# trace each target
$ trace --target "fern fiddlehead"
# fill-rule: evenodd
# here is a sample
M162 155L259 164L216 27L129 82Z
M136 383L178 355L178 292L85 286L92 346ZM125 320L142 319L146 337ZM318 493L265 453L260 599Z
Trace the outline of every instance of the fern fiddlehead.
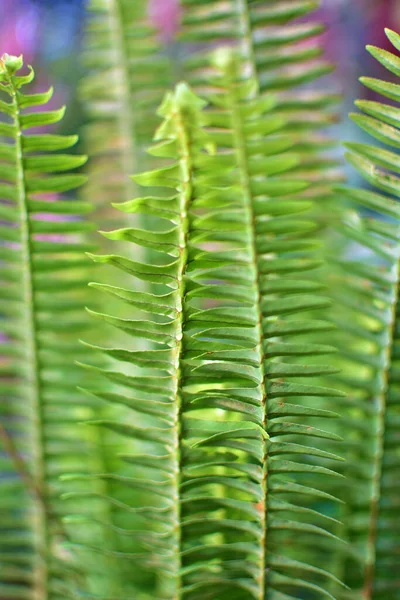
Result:
M61 136L49 134L26 134L29 129L57 122L63 117L64 110L29 112L29 108L46 105L53 91L41 94L25 94L20 88L34 79L33 69L26 75L17 75L23 59L4 55L0 62L2 99L0 109L4 118L0 126L3 139L1 143L1 202L2 316L1 327L4 334L0 351L5 364L1 382L5 397L5 414L1 415L4 442L17 472L25 482L29 496L26 501L28 538L32 544L18 546L19 525L8 532L9 546L5 563L18 571L18 565L32 566L31 588L34 599L51 598L58 584L54 574L60 569L71 571L68 561L63 561L58 538L66 532L61 524L58 503L57 479L66 462L74 460L75 452L65 433L66 428L77 419L76 404L82 403L75 390L77 372L72 363L76 347L69 337L85 323L79 316L83 300L76 286L87 280L80 275L88 263L81 255L81 251L92 247L82 241L82 234L91 227L79 217L90 209L89 205L65 199L53 201L49 196L70 191L84 183L84 175L64 173L85 163L85 157L51 152L71 147L77 141L76 136ZM6 596L25 597L27 590L7 581L7 574L4 583ZM63 353L63 358L48 355L57 350ZM84 451L84 440L77 437L77 445L82 444L80 451ZM48 240L49 234L57 236L57 242ZM11 504L14 498L5 496ZM66 583L60 583L60 593ZM20 574L23 582L27 573ZM60 313L65 321L60 322Z

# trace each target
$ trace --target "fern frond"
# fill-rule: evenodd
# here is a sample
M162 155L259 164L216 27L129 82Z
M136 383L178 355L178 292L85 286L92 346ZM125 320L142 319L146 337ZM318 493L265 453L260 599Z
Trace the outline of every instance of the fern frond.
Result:
M109 206L110 202L132 197L136 187L130 175L143 167L144 154L143 149L151 140L157 121L155 113L169 82L168 60L161 56L155 35L148 21L146 0L93 0L89 5L89 11L84 59L87 73L83 79L81 89L89 121L84 134L85 143L90 159L88 169L89 183L84 190L84 197L102 211ZM117 444L120 452L125 451L125 443L118 441L112 432L95 432L99 439L98 454L103 464L101 471L114 471ZM108 589L111 595L125 594L122 590L128 590L133 570L115 568L112 563L113 581ZM103 542L110 552L117 552L120 547L117 533L104 530L107 539ZM118 527L118 508L109 506L103 513L103 519ZM98 419L106 420L117 408L99 405L97 412ZM97 494L107 497L113 494L114 484L103 481ZM118 345L118 338L114 333L114 343ZM68 496L72 500L76 496L71 492ZM109 222L111 215L107 214L104 218ZM92 567L98 572L98 564Z
M188 42L209 42L221 44L229 40L234 41L240 49L243 58L247 63L252 77L258 81L261 92L267 91L280 92L284 90L293 90L296 86L310 82L332 70L332 66L321 58L322 51L320 45L309 43L325 29L318 23L300 23L295 19L311 15L319 6L318 0L302 0L291 2L277 0L267 3L257 0L241 0L226 2L222 0L214 0L205 4L202 0L183 0L185 11L183 15L181 38ZM195 56L189 59L189 65L196 68L197 76L194 83L206 82L201 70L206 66L206 58ZM329 96L318 96L303 99L306 106L319 109L325 101L329 103ZM295 103L299 103L299 98L295 98ZM304 41L310 42L304 47Z
M82 82L82 93L90 122L87 127L86 142L91 158L91 182L87 187L86 195L100 207L108 206L111 201L132 196L135 188L130 175L143 167L143 147L149 143L156 125L155 111L170 83L168 60L160 55L156 39L146 15L147 4L146 0L91 0L89 7L89 16L87 26L85 65L88 71Z
M188 368L185 364L183 354L184 335L183 320L187 309L182 303L186 290L183 274L191 260L188 241L193 197L193 162L205 141L198 130L197 106L200 102L184 86L180 86L175 96L169 96L160 110L166 120L158 135L159 139L166 140L161 146L166 154L178 160L172 166L136 177L139 185L166 186L174 189L174 196L132 201L121 206L121 211L130 212L140 203L143 212L169 225L165 232L128 228L105 234L109 237L156 249L157 264L149 265L118 256L94 256L96 261L112 264L141 280L151 282L157 295L101 285L95 286L122 299L128 303L153 315L162 315L161 319L124 319L93 313L98 317L137 338L152 341L161 349L147 351L114 349L105 350L107 354L118 361L130 363L144 369L144 375L131 375L113 370L105 372L106 377L120 386L130 388L133 395L128 397L123 393L91 391L104 400L128 407L138 414L138 426L116 421L102 421L100 425L135 440L130 452L122 457L123 464L132 466L137 475L133 478L113 473L99 476L123 489L127 486L136 490L125 501L124 529L133 514L137 530L129 551L134 547L138 561L148 570L155 572L162 579L160 583L172 597L180 597L182 587L181 566L182 509L180 493L183 454L182 443L183 379ZM151 479L136 476L141 472L141 467L151 474ZM165 213L152 210L159 205L165 206ZM114 501L122 495L116 488ZM146 552L149 544L154 546L152 553ZM136 506L127 506L133 502L143 503Z
M136 338L154 343L157 349L143 350L137 347L102 349L116 363L102 374L115 385L114 391L90 390L102 399L130 409L123 420L113 419L96 423L129 438L133 450L120 458L131 467L98 476L115 484L114 499L121 507L120 533L129 533L134 512L135 538L121 553L125 560L134 559L162 578L152 597L197 599L228 595L234 598L266 598L303 588L330 596L321 586L316 568L297 559L315 536L331 540L330 532L319 525L324 516L288 500L292 494L331 499L322 489L312 487L315 475L334 474L320 465L286 460L299 453L322 459L329 456L320 445L302 445L303 436L332 439L338 436L310 425L308 419L334 416L305 398L324 398L338 394L330 389L300 383L303 376L331 372L329 367L298 364L297 358L331 351L328 346L314 346L306 338L296 343L296 336L327 326L323 323L285 317L326 305L326 301L314 295L315 286L295 274L319 265L305 255L300 233L309 231L313 224L293 217L308 207L292 197L307 186L304 181L276 175L295 166L296 156L281 154L281 145L268 137L274 118L265 119L273 105L271 98L254 97L255 82L238 83L233 62L223 54L221 59L228 71L217 80L222 93L212 96L217 110L198 114L203 103L183 84L165 101L159 113L166 119L156 134L157 145L150 149L152 155L174 159L173 164L134 177L138 185L171 189L170 196L148 196L115 206L124 212L142 212L153 219L154 229L126 228L104 234L110 238L154 250L155 262L149 265L117 255L92 256L96 262L112 265L135 278L152 283L153 293L101 284L94 286L144 312L138 319L94 313L96 317ZM202 150L218 144L225 150L210 156ZM309 485L296 482L298 472L310 475ZM297 534L301 539L292 550L285 545ZM269 145L269 158L261 159L263 145ZM295 358L294 363L281 362L285 356ZM207 134L200 128L201 121L209 126ZM280 154L281 166L273 154Z
M326 89L326 85L317 80L332 71L332 66L324 59L322 46L318 36L325 27L312 21L312 14L319 5L318 1L302 0L291 2L280 0L265 2L254 0L216 0L204 4L201 0L184 0L181 38L187 42L192 42L195 51L184 63L185 76L192 85L207 97L210 66L208 52L197 52L198 43L201 37L206 50L211 46L224 44L228 39L239 50L244 63L243 78L251 77L257 85L260 92L271 92L279 96L279 102L274 111L278 123L279 118L285 126L280 132L288 141L288 145L299 157L298 165L292 170L293 176L313 182L313 186L302 193L305 198L318 198L321 207L315 206L313 217L321 229L325 229L330 208L329 201L333 204L332 183L343 181L344 176L340 161L329 153L335 145L335 140L326 135L325 130L338 119L336 106L341 98L338 94Z
M357 569L353 560L348 564L346 576L355 593L366 599L399 598L399 582L396 568L399 545L395 518L398 505L397 477L399 466L396 444L399 414L397 362L399 297L399 232L397 222L400 212L396 199L400 194L397 155L391 150L371 145L349 143L347 158L349 162L374 189L338 188L343 196L357 212L339 227L345 245L353 244L352 254L367 254L368 263L362 258L351 260L345 256L336 261L338 274L332 282L335 289L333 296L336 306L333 317L343 330L338 339L345 364L341 382L351 394L351 404L347 410L350 465L348 470L349 482L348 496L350 503L346 526L350 540L358 551L362 563ZM360 101L355 103L362 112L351 114L352 119L373 137L390 146L398 146L396 140L399 125L398 108L381 102ZM400 65L400 60L396 55L374 47L367 47L372 55L393 73ZM363 78L363 83L394 100L395 84ZM388 37L396 48L400 49L400 37L387 29ZM367 208L369 215L364 217Z
M79 463L85 471L88 448L84 436L71 437L71 430L88 410L75 388L81 374L73 364L80 350L74 342L76 332L86 328L87 320L80 315L85 302L79 289L87 279L87 262L81 251L91 247L85 240L85 234L91 227L82 217L91 208L88 204L65 197L56 200L53 196L74 190L86 180L82 174L68 172L86 162L84 156L52 152L67 149L76 143L77 137L30 132L35 128L60 121L65 110L46 111L42 109L53 93L27 94L22 89L35 78L32 68L25 76L16 73L22 66L22 58L4 55L0 61L1 121L0 126L1 212L0 243L1 269L1 309L0 336L2 402L0 411L3 448L10 458L5 463L11 478L6 478L2 500L5 510L1 523L1 571L2 596L17 598L54 598L64 594L74 567L63 553L61 542L68 535L61 522L62 510L59 505L59 474ZM25 489L19 496L16 492L23 482ZM57 580L60 572L65 575L64 583ZM29 109L39 106L38 112Z
M275 112L274 100L270 96L258 95L254 79L241 84L237 66L225 49L216 53L216 64L222 72L212 85L219 89L210 99L215 108L207 117L208 123L216 128L216 140L220 141L220 128L224 127L223 142L225 164L233 167L230 183L241 197L241 211L237 207L238 219L246 224L249 238L247 252L248 268L253 274L253 308L255 315L258 358L261 377L259 392L263 409L260 424L269 434L270 438L264 449L262 461L263 471L260 528L262 532L261 573L269 573L265 580L257 579L260 585L256 598L262 598L317 585L321 595L325 593L320 580L313 582L313 568L303 562L310 554L307 548L310 542L306 534L299 537L287 555L282 530L289 531L289 539L297 531L318 533L312 522L312 511L308 513L309 523L301 507L291 503L289 488L294 485L293 492L319 494L318 490L311 490L307 485L314 483L313 475L325 472L322 467L307 463L307 454L324 457L321 445L304 446L307 434L334 440L335 434L317 430L309 425L309 419L334 416L308 401L313 398L341 395L332 389L303 384L303 377L331 373L331 367L318 364L302 364L301 355L313 356L324 352L324 348L314 348L308 335L303 346L296 343L297 335L325 325L310 319L298 320L299 314L326 306L326 300L318 296L319 286L307 279L307 272L320 264L310 257L313 246L308 236L316 225L301 214L311 208L311 203L299 200L298 193L308 187L308 183L292 174L301 158L294 152L281 152L280 133L284 126ZM299 489L294 482L297 473L309 473L310 480L299 479L306 485ZM301 463L295 461L299 451L305 455ZM319 529L320 535L329 537L329 532ZM290 435L288 443L282 436L286 431ZM309 430L302 425L302 418L307 420ZM303 563L295 562L301 556ZM274 136L267 137L270 129Z

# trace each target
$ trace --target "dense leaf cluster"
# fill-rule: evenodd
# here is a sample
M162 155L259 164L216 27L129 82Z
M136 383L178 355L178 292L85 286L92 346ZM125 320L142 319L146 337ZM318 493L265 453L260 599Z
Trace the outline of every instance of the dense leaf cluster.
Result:
M90 182L78 200L73 194L87 179L80 171L87 159L70 151L78 137L50 134L46 127L61 120L65 109L46 110L53 92L24 93L34 76L32 68L21 76L22 58L4 55L0 62L0 445L0 596L6 600L64 600L78 598L113 600L318 600L380 600L400 598L398 573L400 400L398 300L399 278L399 166L394 148L399 148L399 84L363 77L363 83L392 102L360 101L353 120L375 139L389 146L348 143L347 159L371 187L344 186L341 170L329 153L333 142L320 131L333 120L337 96L307 87L330 70L316 39L322 27L305 20L318 4L312 1L184 0L180 39L190 56L162 54L146 19L146 2L92 0L85 65L90 70L81 87L90 118L86 142L91 157ZM104 253L97 254L89 234L93 227L86 213L111 201L113 217L101 214ZM400 59L392 53L368 46L372 55L395 76L400 76ZM176 73L190 81L165 94ZM387 30L392 45L400 51L400 36Z

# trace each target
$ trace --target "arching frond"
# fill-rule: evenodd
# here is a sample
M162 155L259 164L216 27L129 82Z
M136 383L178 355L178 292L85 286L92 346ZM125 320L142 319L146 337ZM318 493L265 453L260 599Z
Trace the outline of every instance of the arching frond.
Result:
M255 84L236 80L234 61L222 57L223 69L213 101L218 110L199 113L202 103L184 84L165 100L159 113L165 118L155 137L160 142L149 150L153 155L173 159L163 168L134 177L139 186L171 188L168 196L146 196L116 206L124 212L144 212L155 224L144 231L128 227L103 234L109 238L156 250L154 264L146 264L117 255L93 256L95 261L108 264L154 286L152 295L127 285L121 288L97 283L95 288L116 296L141 313L133 320L94 312L94 316L138 339L154 343L154 349L141 351L137 345L102 350L113 359L113 367L102 374L114 383L114 391L103 393L101 384L90 392L107 401L129 407L124 420L110 420L97 423L130 439L131 451L120 459L129 466L99 477L115 483L118 500L124 495L119 533L133 535L120 560L132 561L159 576L156 591L142 590L153 597L199 599L229 596L233 598L266 598L303 588L328 595L318 578L330 575L298 560L315 537L333 538L318 522L325 517L288 500L296 493L313 498L331 498L314 486L314 475L334 474L323 467L291 459L298 454L327 457L321 445L301 443L302 438L337 439L335 435L309 424L309 419L333 416L305 399L335 396L333 389L300 383L297 378L331 371L328 367L302 365L295 359L331 351L330 347L314 345L301 335L325 327L324 323L285 317L325 305L326 301L315 295L315 286L294 273L311 270L317 264L307 258L300 234L314 224L292 218L306 205L294 202L291 196L306 186L306 182L277 175L296 166L296 157L285 153L267 137L274 124L272 99L254 96ZM296 482L296 473L310 474L311 484ZM296 534L300 538L292 548L285 546ZM217 143L224 151L208 154ZM263 147L269 147L269 158L262 158ZM134 533L130 527L132 512L136 523ZM210 128L207 134L200 127L201 121Z
M313 186L301 193L302 197L319 199L312 215L322 230L326 227L334 197L332 193L332 184L345 180L339 159L331 153L336 144L325 130L338 119L336 107L341 98L322 77L330 73L334 69L325 58L321 41L318 36L324 31L324 26L313 20L313 15L321 3L317 0L302 0L291 2L280 0L265 2L258 0L213 0L205 3L200 0L183 0L183 12L181 37L193 50L184 63L184 75L196 89L207 95L210 65L208 53L209 48L229 42L240 52L244 66L242 77L250 77L255 81L260 92L271 92L279 96L279 103L274 112L284 125L281 132L289 138L289 143L299 158L298 164L292 172L293 176L313 182Z
M40 127L60 121L65 108L50 111L42 110L53 93L26 94L23 87L35 77L32 68L26 76L17 73L22 66L22 58L4 55L0 62L1 119L0 166L1 172L0 281L0 326L1 386L0 423L1 456L10 477L1 477L1 504L0 580L1 596L7 598L63 598L72 576L79 579L79 573L61 545L69 535L61 521L63 512L59 500L59 475L76 467L86 473L91 460L88 456L88 439L78 433L71 438L71 427L91 414L75 387L82 376L73 363L80 351L75 340L77 333L86 328L87 319L82 315L84 286L87 280L88 261L81 253L93 247L85 242L85 233L92 228L82 216L91 208L86 203L74 201L67 193L81 185L86 180L83 175L70 171L82 165L87 158L64 151L76 143L77 137L34 132Z
M323 596L325 587L320 578L330 576L321 569L315 582L313 568L304 561L319 560L308 551L316 543L313 534L330 535L322 528L314 529L312 512L302 512L308 501L298 506L296 497L288 494L288 481L296 487L296 476L300 473L303 493L323 493L307 487L321 485L317 474L329 474L328 470L307 461L307 455L324 457L323 444L308 442L307 434L333 440L338 436L327 431L318 433L309 423L335 415L321 408L328 397L338 395L334 390L304 384L303 377L318 376L332 372L331 367L312 363L312 357L334 350L327 347L312 345L312 332L324 327L324 323L306 318L302 322L302 314L326 306L326 300L318 295L320 287L309 280L308 271L312 271L319 263L311 258L314 242L309 235L316 225L304 214L311 209L311 203L302 201L297 195L310 185L296 176L295 169L302 157L291 151L282 152L281 142L285 137L280 135L285 126L276 111L275 100L269 95L258 95L256 81L241 82L240 70L229 52L223 50L216 53L216 64L220 74L213 82L216 92L210 99L215 109L207 114L207 123L215 129L215 140L223 149L223 164L229 171L229 182L237 194L234 205L237 221L244 222L249 237L248 270L253 273L253 309L256 314L259 359L262 376L259 391L263 408L261 425L271 436L265 447L262 461L263 473L259 529L262 533L263 572L269 573L265 580L258 578L259 588L256 598L268 598L280 593L316 586ZM285 545L286 531L290 540L296 531L303 531L290 550ZM313 514L319 526L324 517ZM303 429L304 418L311 429ZM304 365L303 351L309 357ZM310 404L311 397L319 400ZM297 462L300 450L302 461ZM312 543L305 531L311 534Z
M347 563L345 576L354 591L350 598L374 599L383 598L399 598L399 579L396 570L399 542L396 526L398 506L398 482L399 460L397 445L399 418L398 377L397 373L398 345L399 234L397 221L400 216L400 210L395 200L400 194L398 158L393 149L399 147L397 140L399 123L398 107L381 102L359 101L355 103L361 111L351 115L352 119L375 139L386 144L390 149L367 144L349 143L347 158L349 162L374 189L343 187L338 190L358 213L344 222L340 228L343 246L352 245L351 256L344 256L335 262L337 275L332 274L332 283L334 304L333 317L343 330L338 337L344 369L341 382L351 396L345 414L349 458L347 496L349 503L346 525L348 536L358 554L358 567L354 558ZM367 47L371 54L391 71L400 73L400 60L397 55L372 47ZM362 83L396 101L396 85L375 79L363 78ZM400 50L400 37L387 29L387 36L396 48Z
M170 82L168 60L160 55L157 41L146 14L147 4L146 0L90 0L84 60L87 73L83 79L81 89L87 113L90 120L85 136L88 152L91 158L90 165L91 180L85 192L98 208L108 206L111 201L133 196L134 188L130 175L143 167L143 147L150 142L156 124L155 112Z

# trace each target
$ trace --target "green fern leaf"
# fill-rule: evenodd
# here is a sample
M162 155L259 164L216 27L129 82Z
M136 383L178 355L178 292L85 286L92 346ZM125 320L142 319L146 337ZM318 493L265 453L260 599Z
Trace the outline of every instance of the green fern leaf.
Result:
M261 291L258 302L262 317L263 328L260 333L262 338L270 338L269 332L277 317L312 309L324 305L324 300L307 295L315 286L310 282L297 279L293 280L293 271L299 268L299 260L293 261L292 257L285 254L285 240L290 238L290 232L300 233L298 221L284 217L280 228L265 228L262 224L264 219L273 224L275 212L274 206L282 200L271 198L265 204L264 210L257 213L252 212L263 189L253 184L258 174L252 170L253 158L260 150L256 141L254 151L251 137L258 127L246 128L246 119L253 119L256 124L258 107L266 107L265 99L254 97L246 98L246 86L240 87L229 72L234 66L223 62L230 59L220 52L217 61L228 69L228 78L219 80L218 85L224 92L215 101L218 111L217 116L220 121L221 104L225 106L226 114L231 113L231 148L239 170L237 177L238 187L246 198L245 204L250 212L249 222L255 222L253 263L259 274ZM275 356L285 355L288 348L288 355L299 356L302 350L295 344L292 350L289 344L280 342L280 347L274 352L274 340L269 340L269 344L263 344L264 360L264 375L269 382L265 389L267 429L272 438L278 436L279 453L285 452L285 443L280 441L280 436L284 433L296 435L306 433L306 429L299 423L280 422L279 415L315 415L310 407L294 406L286 403L286 397L295 396L312 396L314 388L296 383L279 383L274 381L275 377L285 379L292 376L300 376L301 365L275 363ZM282 245L277 248L280 258L269 256L265 243L269 233L273 235L277 233L281 236ZM269 505L275 498L267 495L263 501L268 516L273 519L274 512ZM272 405L275 394L282 403L282 413L278 411L275 418ZM288 202L283 214L290 215L297 212L295 203ZM331 433L319 432L309 426L307 430L310 435L331 437ZM291 586L297 590L297 584L289 579L282 583L282 591ZM308 467L292 463L293 473L299 468L305 472ZM304 264L306 271L318 265L307 260ZM266 536L274 546L273 528ZM268 473L274 472L268 459L265 467ZM289 442L287 449L288 454L296 451ZM304 347L312 354L312 346L308 344ZM271 592L267 579L267 588L261 594ZM290 188L282 188L282 194L290 192ZM321 371L326 373L331 369L321 366ZM323 395L323 390L314 389L316 394ZM311 371L319 371L318 366L314 366ZM268 532L268 519L264 526ZM287 250L290 254L291 248L289 242ZM283 485L282 492L286 492L287 488ZM271 288L268 294L266 283ZM273 444L268 452L273 453ZM279 292L288 294L280 297ZM264 281L264 271L268 278ZM276 492L279 498L279 485ZM294 166L288 164L288 169ZM276 332L279 336L279 327ZM311 331L313 327L310 320Z
M52 92L41 94L26 94L22 87L34 79L33 69L21 77L22 58L4 55L0 61L1 129L4 136L0 142L2 183L1 200L1 300L0 341L2 402L0 410L1 444L8 458L2 455L1 503L0 584L2 598L53 598L64 596L82 577L81 569L63 546L70 533L61 522L59 475L77 466L84 472L90 472L91 459L88 455L90 437L77 432L74 441L70 433L81 419L93 414L76 389L82 375L72 362L82 353L75 342L76 331L87 330L87 320L82 315L84 300L81 290L88 278L88 261L82 258L81 250L93 248L85 241L85 233L90 228L83 217L91 207L66 195L59 201L53 196L76 189L86 179L78 173L64 173L83 165L86 157L69 154L52 154L53 150L69 148L76 143L77 137L30 133L30 129L60 121L65 110L30 112L31 107L41 107L49 101Z
M83 81L81 91L90 121L87 128L86 142L91 159L89 164L91 177L85 193L97 207L107 207L113 198L131 197L135 188L129 176L143 167L144 154L143 147L150 142L156 123L154 117L156 109L170 83L168 62L159 52L157 41L147 18L147 2L143 0L111 0L90 0L84 60L87 73Z
M326 327L322 322L293 319L285 315L324 306L325 302L312 294L316 286L296 276L298 269L307 271L319 265L289 243L310 229L291 217L299 211L292 195L306 186L304 181L276 176L272 167L270 178L260 177L257 161L259 144L266 140L263 123L273 103L252 93L255 86L237 82L235 62L228 53L218 54L220 94L213 95L212 102L218 109L200 113L203 103L183 83L164 102L159 113L165 119L156 135L155 154L173 158L173 163L134 178L142 186L173 188L173 195L138 199L116 206L125 212L146 211L158 220L151 230L124 229L106 233L107 237L154 249L155 263L147 264L116 255L95 256L93 260L113 266L153 286L152 293L96 284L96 288L118 297L145 313L137 319L95 313L96 317L129 333L136 345L102 350L118 362L102 373L119 387L109 393L101 390L101 384L89 391L109 402L131 410L95 424L130 439L132 450L122 456L116 471L98 475L115 486L110 502L120 505L120 533L128 534L135 522L135 540L120 552L122 561L134 558L156 578L151 592L147 582L142 591L152 597L201 599L229 594L235 598L264 598L305 587L329 596L314 578L315 570L296 562L316 535L330 544L331 532L311 521L318 511L284 502L288 494L331 499L323 490L311 486L315 475L331 474L330 470L316 464L286 460L295 454L334 458L317 444L301 445L304 436L335 439L339 436L309 425L308 419L335 416L310 402L312 396L321 399L341 392L295 382L299 376L332 372L330 366L299 366L297 358L329 352L332 348L307 341L291 343L293 336ZM299 543L283 558L279 558L289 539L301 532ZM225 152L206 154L222 139L217 135L223 122ZM282 242L278 256L262 246L270 240ZM292 168L296 157L283 155L282 171ZM143 350L137 344L144 339L154 342L157 349ZM312 475L307 486L296 482L296 473ZM279 357L295 356L296 364L284 364ZM307 418L307 424L295 421L297 417ZM296 395L298 404L286 400ZM207 134L199 125L207 123ZM308 515L306 523L297 515ZM225 210L215 209L221 201Z
M299 17L309 17L319 5L319 1L301 0L293 2L277 1L267 3L255 0L243 0L226 2L214 0L205 4L200 0L184 0L181 37L186 42L220 45L229 40L241 51L242 58L247 64L246 76L250 75L261 92L271 92L279 94L279 105L273 118L285 123L285 129L278 125L281 137L276 141L282 144L284 150L290 147L302 157L292 174L299 178L306 178L320 184L313 186L312 194L326 200L331 193L328 183L344 179L337 159L325 155L325 151L334 145L333 140L317 133L338 118L333 108L339 101L338 95L332 92L321 91L315 83L320 77L332 71L332 66L323 57L323 52L319 41L313 41L325 29L318 23L298 21ZM207 90L209 63L207 53L195 53L185 62L185 75L192 84L202 90ZM323 215L316 213L315 217L318 222L323 221ZM312 91L304 85L314 83Z
M345 257L337 262L337 273L332 272L332 296L335 302L333 318L343 329L337 340L346 366L339 382L351 395L351 402L346 412L347 436L353 441L348 445L349 466L348 471L349 484L347 494L350 503L345 521L348 537L357 552L359 561L349 558L345 567L345 576L356 597L375 599L386 597L398 598L398 580L396 570L398 543L395 526L395 509L397 501L396 476L398 464L395 442L398 423L397 372L399 260L399 232L397 222L399 211L395 198L399 196L398 157L393 151L371 145L350 143L347 157L352 166L373 186L374 190L340 187L338 191L350 204L349 208L358 211L353 215L349 209L345 222L338 227L343 244L351 243L368 257L368 265L363 261L350 261ZM364 114L356 113L350 117L372 136L390 146L397 146L398 122L396 108L380 102L356 102ZM373 47L367 47L372 55L390 71L396 74L399 58L392 53ZM382 81L363 78L362 82L392 99L396 99L391 86ZM387 29L387 35L397 49L400 44L400 37ZM370 217L363 216L364 207L371 211Z

